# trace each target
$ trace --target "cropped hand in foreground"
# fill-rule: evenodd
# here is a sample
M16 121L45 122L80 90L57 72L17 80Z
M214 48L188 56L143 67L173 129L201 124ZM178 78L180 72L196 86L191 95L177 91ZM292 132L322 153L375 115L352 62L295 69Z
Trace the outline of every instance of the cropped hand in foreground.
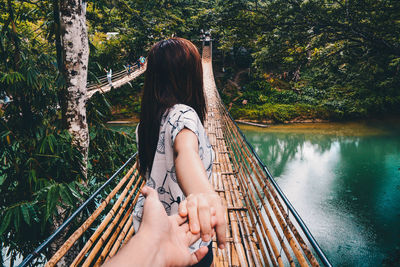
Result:
M177 214L168 217L163 206L159 200L156 191L146 186L142 189L142 193L146 198L144 206L142 222L138 232L116 255L104 264L104 266L188 266L198 263L208 252L208 247L203 247L191 254L188 247L200 238L200 234L194 234L189 230L189 226L187 222L187 217L182 217Z

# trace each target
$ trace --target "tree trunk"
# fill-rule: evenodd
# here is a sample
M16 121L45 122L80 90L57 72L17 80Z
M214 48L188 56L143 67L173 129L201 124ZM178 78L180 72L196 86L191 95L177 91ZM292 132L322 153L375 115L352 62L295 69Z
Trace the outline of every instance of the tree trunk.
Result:
M57 66L59 71L59 75L57 78L58 90L57 92L59 104L61 109L62 119L63 128L67 129L66 117L67 109L66 95L67 95L65 86L64 75L63 48L61 42L61 37L60 14L60 7L59 0L53 0L53 8L54 28L54 32L56 52Z
M66 100L65 125L73 137L73 144L78 148L82 155L82 170L86 181L87 171L87 165L89 142L88 126L86 118L86 91L87 75L89 52L88 37L86 25L86 4L81 0L60 0L60 35L62 48L63 74L65 80L66 96Z

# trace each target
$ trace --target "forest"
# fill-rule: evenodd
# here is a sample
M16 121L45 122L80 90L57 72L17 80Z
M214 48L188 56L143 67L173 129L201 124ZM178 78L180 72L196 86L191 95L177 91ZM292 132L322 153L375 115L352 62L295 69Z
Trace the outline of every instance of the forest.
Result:
M10 261L10 267L18 257L26 256L39 244L91 194L136 150L134 134L113 130L106 124L109 120L138 118L140 111L140 99L143 77L107 94L97 94L85 103L80 94L86 87L86 81L95 82L106 73L104 69L122 70L129 64L134 64L140 56L144 56L155 42L174 36L190 39L201 49L200 31L212 30L214 75L222 98L234 119L269 123L336 121L394 117L400 114L400 0L234 0L230 1L152 0L73 0L85 9L81 32L87 39L87 66L79 74L83 82L77 93L68 89L73 80L64 57L74 48L67 45L63 20L71 10L67 0L0 0L0 195L0 247L5 248L0 255L0 262ZM74 115L80 118L81 132L74 132L71 119ZM74 114L69 103L76 103L81 114ZM46 256L52 256L50 249Z

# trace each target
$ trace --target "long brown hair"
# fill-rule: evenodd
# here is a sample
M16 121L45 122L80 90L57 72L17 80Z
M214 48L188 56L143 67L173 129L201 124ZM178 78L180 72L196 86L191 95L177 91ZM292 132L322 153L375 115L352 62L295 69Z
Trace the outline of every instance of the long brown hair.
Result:
M141 175L145 175L146 171L151 171L154 157L158 141L161 119L166 110L177 104L184 104L194 108L203 124L206 112L206 106L203 87L203 74L200 54L194 44L187 40L182 38L171 38L157 43L152 47L147 58L147 69L145 75L145 80L141 106L140 123L138 131L139 155L139 170Z

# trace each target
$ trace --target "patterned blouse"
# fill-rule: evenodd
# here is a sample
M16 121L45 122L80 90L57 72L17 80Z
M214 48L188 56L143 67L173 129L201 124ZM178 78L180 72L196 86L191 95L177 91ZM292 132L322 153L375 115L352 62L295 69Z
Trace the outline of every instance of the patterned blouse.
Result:
M184 194L178 184L175 170L173 148L175 138L182 129L186 128L195 133L198 139L198 143L199 147L198 152L210 181L213 163L215 156L204 128L195 110L189 106L182 104L177 104L165 112L161 119L159 138L157 147L150 175L146 174L146 185L158 191L159 198L165 209L167 215L177 214L179 203L185 199ZM144 197L140 195L133 212L133 220L135 231L137 231L141 221L143 209ZM201 247L209 244L209 242L202 242L201 239L191 246L191 251L194 251ZM137 136L137 128L136 130L136 138Z

